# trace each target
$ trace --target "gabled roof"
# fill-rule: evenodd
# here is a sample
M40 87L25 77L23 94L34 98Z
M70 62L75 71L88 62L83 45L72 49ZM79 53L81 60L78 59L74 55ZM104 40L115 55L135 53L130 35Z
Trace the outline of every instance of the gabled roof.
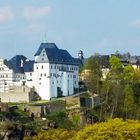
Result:
M42 49L48 48L53 49L58 49L56 45L54 44L56 43L41 43L41 44L38 50L34 56L37 56L41 53Z
M34 71L33 67L34 69L34 61L32 61L28 60L30 61L25 61L24 65L23 66L24 72L33 72Z
M67 50L60 49L54 44L56 43L41 43L41 44L38 50L35 55L36 56L40 55L40 54L42 51L44 49L50 63L64 64L75 65L79 65L79 61L78 61L69 54Z
M34 61L29 61L31 60L27 59L28 58L23 55L17 55L15 56L8 61L7 64L10 69L14 69L12 70L16 73L20 73L29 72L31 71L32 73L33 69L33 65Z
M21 61L24 63L27 58L25 56L21 55L17 55L15 56L8 61L8 65L11 70L12 68L14 72L17 73L24 73L23 67L21 67Z

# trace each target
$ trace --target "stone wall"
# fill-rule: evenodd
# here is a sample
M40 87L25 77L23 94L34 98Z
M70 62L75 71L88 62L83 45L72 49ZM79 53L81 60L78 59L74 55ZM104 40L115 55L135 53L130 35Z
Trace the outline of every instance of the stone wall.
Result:
M35 113L33 114L37 117L39 117L44 116L50 113L56 113L54 112L64 111L66 108L66 102L64 101L55 101L53 102L54 101L43 104L29 105L27 108L28 111L29 109L29 114Z
M34 93L32 89L26 86L13 86L8 92L4 92L0 93L0 97L2 102L30 102L32 100L33 96Z

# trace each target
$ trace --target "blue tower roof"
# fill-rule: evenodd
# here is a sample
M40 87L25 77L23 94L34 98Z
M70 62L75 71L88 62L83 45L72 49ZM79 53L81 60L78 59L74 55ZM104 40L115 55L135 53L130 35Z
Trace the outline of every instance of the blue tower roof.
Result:
M79 65L79 61L78 61L69 54L67 50L60 49L54 44L56 43L41 43L41 44L38 50L35 55L36 56L40 55L40 54L42 51L44 49L48 58L50 63L64 64L75 65Z

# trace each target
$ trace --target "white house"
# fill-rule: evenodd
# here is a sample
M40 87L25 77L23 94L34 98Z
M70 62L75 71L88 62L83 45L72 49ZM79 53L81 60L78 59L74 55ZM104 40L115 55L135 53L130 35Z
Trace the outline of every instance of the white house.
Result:
M78 91L78 69L79 61L71 56L66 50L59 49L54 43L41 43L41 44L35 55L34 72L34 79L33 79L36 92L39 94L42 99L48 100L54 97L64 96L68 96L73 94Z
M8 61L8 64L9 68L13 70L13 81L14 85L15 85L19 86L24 84L32 88L33 86L33 79L34 71L33 69L34 61L29 60L29 59L22 55L17 55L15 56Z
M7 60L3 59L0 59L0 92L5 92L9 90L10 86L13 86L13 77L14 79L13 75L14 77L13 70L8 67Z

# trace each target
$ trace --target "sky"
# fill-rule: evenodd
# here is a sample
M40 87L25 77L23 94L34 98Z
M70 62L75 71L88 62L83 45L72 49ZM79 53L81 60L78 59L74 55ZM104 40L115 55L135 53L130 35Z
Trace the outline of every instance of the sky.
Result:
M79 50L83 50L85 58L97 53L104 54L108 54L115 53L117 49L121 53L129 52L133 55L140 55L140 0L0 0L0 57L3 58L9 59L18 54L22 54L26 56L30 59L34 59L34 55L41 43L45 40L48 42L54 42L59 48L68 50L73 57L77 57Z

